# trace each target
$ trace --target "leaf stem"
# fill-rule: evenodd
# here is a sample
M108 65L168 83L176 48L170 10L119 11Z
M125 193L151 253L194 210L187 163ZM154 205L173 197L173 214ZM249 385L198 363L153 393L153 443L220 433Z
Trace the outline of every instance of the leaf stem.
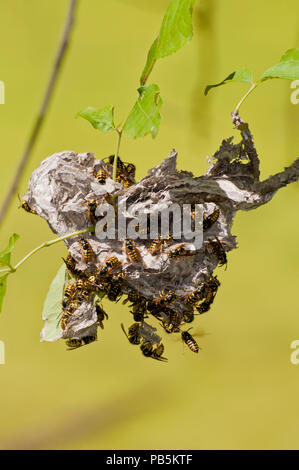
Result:
M251 93L260 83L259 81L255 83L254 84L253 82L251 87L247 92L242 98L237 105L234 111L234 113L238 113L240 107L247 98Z
M90 232L94 232L95 228L96 227L92 226L82 230L75 232L74 232L52 240L44 242L29 253L18 263L13 267L14 266L9 266L10 270L0 270L0 274L3 273L10 273L14 272L28 259L37 252L43 248L51 246L59 242L69 238L77 236L84 233Z
M118 135L117 138L116 148L114 157L113 172L113 180L116 181L117 173L117 163L119 151L122 134L122 128L116 128L116 131Z
M0 270L0 277L4 276L6 274L10 274L8 273L14 272L14 268L11 267L13 266L7 266L7 268Z

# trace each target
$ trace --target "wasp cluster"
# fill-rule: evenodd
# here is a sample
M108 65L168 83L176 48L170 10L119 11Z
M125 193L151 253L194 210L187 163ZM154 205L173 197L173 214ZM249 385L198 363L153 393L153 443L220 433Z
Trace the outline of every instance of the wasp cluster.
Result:
M177 172L175 167L176 153L172 153L161 165L150 171L148 176L136 184L134 164L122 161L118 156L116 182L112 180L114 156L102 161L95 161L92 154L77 154L67 152L47 158L32 175L28 193L20 205L28 212L35 213L45 218L53 230L60 235L83 229L96 224L99 220L96 209L104 203L112 205L117 215L117 195L126 198L126 218L132 222L136 208L147 215L147 225L142 239L106 240L100 241L92 234L86 234L66 240L69 251L64 261L67 268L59 321L67 347L73 349L89 344L97 339L98 326L103 329L108 315L102 301L121 302L127 305L134 324L128 327L120 325L129 342L139 347L143 355L161 361L166 361L161 336L156 332L158 327L167 334L178 333L192 352L198 353L199 347L189 331L189 327L196 317L210 310L220 284L213 272L216 266L227 266L226 251L235 246L234 237L230 236L226 208L217 197L207 199L205 193L199 197L183 192L179 204L190 202L192 218L196 218L196 209L198 203L202 205L204 242L200 250L183 238L175 241L171 230L165 237L161 232L154 239L150 238L150 214L172 203L170 192L191 176L185 172ZM139 232L138 221L134 229Z
M108 318L108 302L122 302L129 307L131 322L121 327L129 342L139 348L144 356L161 361L167 361L161 335L165 338L170 334L179 334L191 351L197 353L200 348L189 331L191 323L211 308L220 285L215 268L227 266L227 252L236 247L236 239L231 233L232 221L237 210L250 210L268 202L279 188L299 177L299 163L296 162L283 172L263 182L259 181L259 162L248 127L242 124L242 141L234 146L231 138L224 141L212 160L208 170L203 176L195 177L189 172L177 170L175 151L139 181L135 182L135 166L118 158L117 163L116 182L112 178L114 157L97 161L91 153L62 152L47 158L31 176L28 192L21 203L25 210L43 217L48 223L53 232L61 236L84 229L99 222L95 208L107 203L114 207L117 219L117 201L120 196L126 201L125 218L134 223L135 213L143 213L148 217L174 204L190 204L194 219L196 207L201 206L203 217L203 243L200 249L183 237L179 240L170 233L166 235L159 232L153 240L147 227L142 238L119 238L117 225L114 239L99 240L92 232L64 240L68 250L65 260L67 271L59 321L62 330L61 337L66 340L68 348L72 349L88 344L97 339L98 329L103 327Z
M198 353L199 348L195 340L188 331L182 330L183 326L194 321L195 315L203 314L209 310L213 302L220 284L216 276L212 276L208 279L199 283L193 290L187 291L182 295L173 290L160 290L158 298L148 299L140 291L130 287L126 280L126 271L122 259L118 256L109 256L98 266L96 271L89 270L88 268L94 257L93 249L87 239L83 238L79 240L82 250L82 258L87 266L87 271L79 270L76 266L76 262L70 253L64 260L70 280L65 284L62 306L63 311L60 322L62 329L66 330L69 323L84 301L88 302L91 297L104 298L117 303L125 292L126 294L122 304L128 304L135 323L126 331L123 323L121 326L130 343L139 346L144 356L163 361L167 359L163 357L164 347L159 336L153 334L145 320L152 317L157 320L166 333L181 333L182 340L186 343L191 351ZM190 251L183 243L172 245L172 234L166 239L160 237L149 241L148 252L153 258L162 254L164 249L168 260L179 264L181 259L196 255L196 250ZM137 244L131 239L124 240L123 255L129 265L136 264L142 265L143 260ZM220 267L227 263L226 252L217 236L214 241L209 241L207 247L217 260ZM89 343L96 340L98 336L89 334L80 338L71 338L66 341L68 347L72 349ZM210 215L204 216L203 223L204 231L209 230L218 219L220 214L218 206ZM98 325L103 329L103 321L109 317L98 299L95 304ZM89 218L95 219L94 211L90 212L89 206Z

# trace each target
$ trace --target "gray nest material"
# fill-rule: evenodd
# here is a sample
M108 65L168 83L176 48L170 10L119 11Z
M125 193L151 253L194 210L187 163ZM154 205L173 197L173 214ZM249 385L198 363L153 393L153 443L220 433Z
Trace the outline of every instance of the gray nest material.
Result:
M112 166L102 161L96 160L92 153L77 154L69 151L55 154L42 161L40 167L33 172L29 184L29 191L23 198L39 216L45 219L54 233L60 236L85 229L91 225L87 205L87 200L96 199L100 205L106 201L105 195L120 195L126 199L127 211L126 215L131 221L135 210L144 213L156 212L175 203L180 204L201 204L205 218L218 208L220 212L219 218L204 234L203 247L192 256L183 256L178 259L169 259L168 250L182 243L194 250L192 244L185 240L172 240L162 247L154 257L149 252L150 241L137 239L135 243L141 255L141 262L133 262L126 256L123 240L114 240L98 240L93 232L82 235L91 245L93 254L89 263L85 264L79 240L82 236L73 237L65 240L66 247L76 261L78 269L90 274L96 274L108 257L116 256L122 262L122 294L127 294L133 289L148 302L153 302L169 291L174 291L177 297L168 308L162 309L157 317L163 327L172 323L171 316L177 318L173 332L180 331L181 324L186 322L183 315L191 309L185 302L186 296L197 289L200 284L209 281L218 263L218 259L207 247L209 240L219 239L226 253L236 248L236 239L231 233L233 218L238 210L252 210L268 202L281 187L299 179L299 159L282 172L262 182L259 181L259 161L248 126L238 115L233 115L233 121L237 129L241 130L241 141L237 144L233 144L233 138L224 140L219 149L209 161L210 165L205 175L195 177L189 172L176 170L177 153L173 150L158 166L149 170L147 176L126 189L120 183L111 180ZM71 317L63 333L63 338L81 337L93 334L97 320L92 296ZM99 168L105 168L108 175L105 185L100 185L94 175ZM141 320L139 331L145 342L152 333ZM152 314L147 311L148 323Z

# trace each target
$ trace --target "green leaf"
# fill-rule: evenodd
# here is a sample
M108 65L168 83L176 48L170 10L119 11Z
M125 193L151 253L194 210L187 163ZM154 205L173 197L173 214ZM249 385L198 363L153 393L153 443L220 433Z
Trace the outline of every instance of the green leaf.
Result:
M8 274L4 274L6 275L0 277L0 312L2 311L2 307L4 298L6 291L6 287Z
M125 123L123 130L128 136L133 138L142 137L151 134L153 138L157 136L161 120L160 109L163 102L160 96L160 91L158 85L152 83L151 85L138 88L139 96Z
M270 68L264 72L259 81L263 81L272 78L279 78L283 79L294 80L299 79L299 48L295 49L290 49L286 51L286 52L282 57L280 63Z
M286 61L299 61L299 48L294 48L296 49L291 49L287 50L285 54L282 56L281 61L281 62Z
M221 82L217 84L212 85L208 85L205 90L205 95L207 95L210 90L210 89L224 85L228 83L235 82L249 83L253 83L253 79L251 71L247 69L240 69L232 73Z
M62 305L61 305L65 280L66 268L63 264L58 271L50 286L44 305L43 310L42 317L45 322L44 326L41 333L41 341L55 341L62 337L62 329L60 325L59 318L61 314L62 310Z
M11 253L15 243L20 237L18 234L14 233L9 239L8 247L0 253L0 266L2 267L6 266L10 266Z
M140 79L140 83L143 87L144 86L156 62L157 58L157 49L159 42L159 37L155 39L155 40L150 48L149 53L148 51L147 61L141 77Z
M92 107L88 107L79 112L76 117L81 117L87 120L91 123L93 127L97 129L105 132L109 132L115 128L114 121L114 107L110 105L100 110Z
M149 51L146 64L140 79L140 84L145 86L147 79L153 68L157 59L165 57L174 53L186 44L192 39L193 34L192 17L193 7L196 0L172 0L169 5L162 22L160 33L153 43Z

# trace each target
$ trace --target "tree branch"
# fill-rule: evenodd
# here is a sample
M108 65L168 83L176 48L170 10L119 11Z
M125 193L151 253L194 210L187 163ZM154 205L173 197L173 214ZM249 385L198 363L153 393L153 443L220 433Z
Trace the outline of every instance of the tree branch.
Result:
M256 186L257 191L259 191L261 195L265 195L271 193L273 196L275 192L281 188L291 183L298 181L299 177L299 158L297 158L290 166L285 168L284 171L280 172L275 175L271 176L267 179Z
M252 167L252 174L255 180L259 180L260 172L259 167L260 163L257 152L254 146L253 137L250 131L248 123L245 123L239 115L238 113L232 112L232 121L236 129L240 130L243 140L243 145L246 153L251 163Z
M10 206L13 197L16 192L23 173L27 165L33 149L38 137L48 109L62 64L65 57L74 23L75 11L79 0L70 0L66 18L56 55L45 92L41 106L38 113L22 157L16 170L15 174L0 211L0 224L1 224Z
M259 168L260 161L253 142L253 138L249 128L248 124L244 122L238 114L233 112L232 115L232 120L235 128L241 131L243 145L252 167L251 169L254 182L251 189L255 202L253 207L256 207L269 201L279 189L291 183L298 181L299 177L299 158L294 161L290 166L285 168L283 171L271 176L262 182L259 181L259 177L260 173Z

